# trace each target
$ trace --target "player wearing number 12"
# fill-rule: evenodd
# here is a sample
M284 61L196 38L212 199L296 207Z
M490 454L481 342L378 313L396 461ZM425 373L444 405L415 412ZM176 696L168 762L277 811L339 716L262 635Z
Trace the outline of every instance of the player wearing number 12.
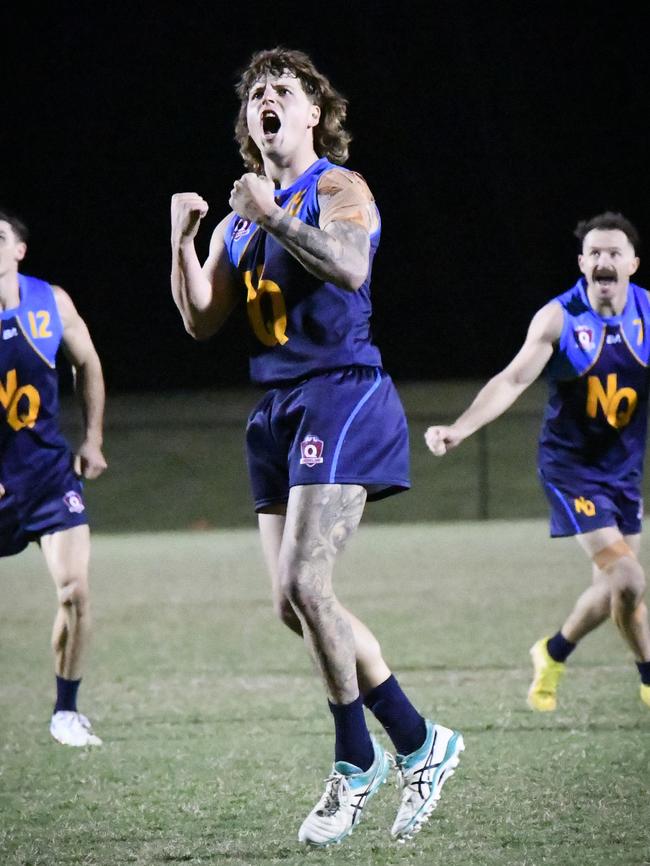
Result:
M367 803L387 778L390 757L367 731L364 702L384 727L396 748L403 793L391 834L402 841L417 832L435 808L444 781L452 775L464 742L456 732L427 720L414 708L385 663L378 642L366 626L340 604L332 589L335 560L359 522L366 502L408 488L408 434L403 408L370 335L370 272L380 236L379 213L366 183L359 175L340 166L347 158L349 137L342 125L347 104L304 53L276 48L255 54L237 86L241 104L235 131L248 172L235 182L230 199L232 211L214 230L207 261L200 267L193 239L208 206L196 193L177 194L172 201L172 292L188 331L199 339L215 334L240 298L245 297L251 330L250 366L251 378L269 389L249 418L247 433L248 464L263 547L279 616L288 627L303 637L322 674L335 726L334 764L323 795L300 827L299 840L321 846L339 842L352 832Z
M640 698L650 708L650 632L644 596L646 578L638 559L642 511L641 487L647 428L650 351L650 302L648 292L629 281L640 265L636 252L640 243L635 227L621 214L605 212L579 224L575 233L581 244L578 261L582 276L572 288L555 298L533 317L524 345L509 365L486 384L469 408L450 426L428 428L425 441L438 457L505 411L545 367L551 389L539 445L539 474L551 508L551 536L574 536L592 561L592 584L580 597L559 631L550 638L542 638L530 648L535 674L527 696L530 708L541 711L555 711L557 686L576 643L610 616L634 655L641 679Z
M85 716L77 711L77 692L80 684L83 656L90 630L88 574L90 539L80 477L95 478L107 468L102 452L104 386L101 365L86 326L64 289L17 271L27 252L27 227L15 215L2 211L0 215L0 557L8 557L23 551L32 540L38 542L57 590L58 604L52 635L56 677L57 697L50 723L50 733L59 743L77 747L102 744ZM55 356L61 346L75 369L77 389L81 399L85 424L85 439L74 457L59 429L58 379Z

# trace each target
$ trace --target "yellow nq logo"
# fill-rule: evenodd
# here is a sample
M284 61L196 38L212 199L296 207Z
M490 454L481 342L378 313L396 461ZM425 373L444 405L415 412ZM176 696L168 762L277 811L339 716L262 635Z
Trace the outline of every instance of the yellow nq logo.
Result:
M18 387L16 369L8 371L6 382L0 381L0 404L5 408L7 421L12 428L17 431L25 427L33 427L37 419L40 407L40 396L36 388L31 385Z
M576 512L577 513L584 513L586 516L590 517L594 516L596 512L596 508L594 502L582 496L573 500Z
M588 376L588 383L586 411L589 417L596 418L599 406L601 407L607 421L611 426L617 429L623 428L629 424L637 405L638 399L637 392L631 387L618 388L617 374L613 373L607 375L606 391L597 376Z

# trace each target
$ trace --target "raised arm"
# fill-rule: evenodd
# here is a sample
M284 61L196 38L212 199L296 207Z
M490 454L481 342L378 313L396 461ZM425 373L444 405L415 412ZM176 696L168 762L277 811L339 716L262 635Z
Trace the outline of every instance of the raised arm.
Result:
M84 422L84 438L76 453L74 467L76 473L88 479L96 478L108 467L102 451L105 390L101 364L85 322L78 313L69 295L56 285L54 289L57 306L63 327L62 344L65 353L73 368L75 388L81 403Z
M525 342L510 364L486 383L467 410L451 426L432 426L425 432L425 440L431 451L437 456L442 456L480 428L504 413L530 384L537 379L551 356L554 343L560 338L563 322L563 313L560 305L554 300L537 312L531 321Z
M275 203L273 183L268 179L248 173L235 183L231 194L230 205L238 214L254 221L277 240L310 274L350 291L356 291L366 279L369 267L370 233L377 228L379 221L374 199L363 179L356 174L338 169L333 169L321 175L318 188L320 218L318 227L308 225Z
M201 220L208 211L208 204L195 193L178 193L171 198L171 237L172 253L171 286L173 299L181 314L187 332L199 340L207 339L220 329L236 305L238 298L237 286L224 243L225 233L231 214L224 218L214 230L211 240L209 254L203 266L199 263L194 243Z

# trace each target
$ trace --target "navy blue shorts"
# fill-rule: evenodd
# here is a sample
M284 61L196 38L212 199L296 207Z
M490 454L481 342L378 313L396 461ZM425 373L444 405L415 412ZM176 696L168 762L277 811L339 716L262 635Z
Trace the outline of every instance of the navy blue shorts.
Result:
M578 480L568 480L557 483L551 482L540 473L540 478L551 508L550 533L552 537L563 537L586 533L604 527L615 526L625 535L633 535L641 532L643 512L643 501L639 485L631 482L617 484L589 483Z
M71 467L62 472L57 472L52 478L47 477L44 483L36 488L31 486L27 489L14 490L10 488L0 500L0 556L10 556L24 550L30 542L38 539L42 536L88 523L82 494L83 486Z
M368 492L368 500L380 499L410 487L408 429L403 407L390 377L379 368L345 368L326 372L295 383L268 391L249 416L246 434L247 458L256 511L261 511L268 506L287 502L290 487L312 484L354 484L364 486Z

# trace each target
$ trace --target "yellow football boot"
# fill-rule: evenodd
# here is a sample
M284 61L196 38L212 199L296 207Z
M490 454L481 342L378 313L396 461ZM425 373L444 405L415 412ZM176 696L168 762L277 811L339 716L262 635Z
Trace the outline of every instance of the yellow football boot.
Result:
M556 696L557 687L566 667L565 663L555 661L549 654L547 648L548 637L544 637L535 643L530 650L532 660L534 668L534 677L528 692L527 703L531 709L543 712L554 711L557 705Z
M650 686L642 683L640 687L640 696L643 703L650 707Z

